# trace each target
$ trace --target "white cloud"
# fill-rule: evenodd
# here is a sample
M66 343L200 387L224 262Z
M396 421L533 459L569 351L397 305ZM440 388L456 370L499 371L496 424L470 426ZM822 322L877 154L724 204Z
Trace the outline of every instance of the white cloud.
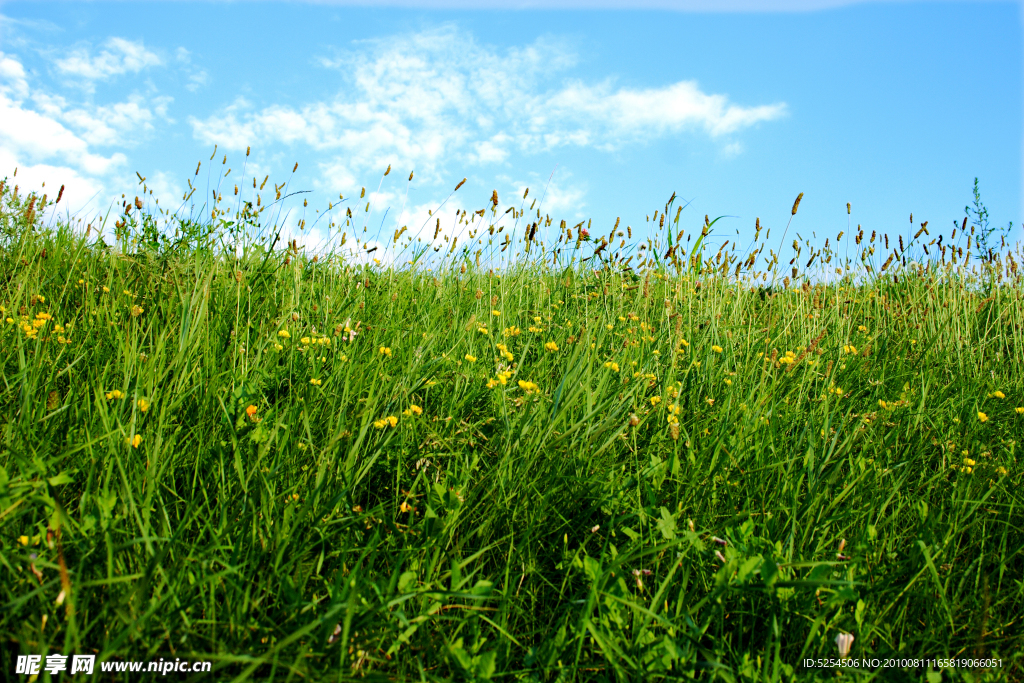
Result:
M0 93L14 100L20 101L27 97L29 91L24 68L20 62L0 52Z
M99 105L89 102L73 104L65 97L47 92L29 83L25 70L17 56L0 53L0 174L7 174L18 168L18 177L29 188L66 186L65 199L60 209L99 211L116 196L106 188L114 186L122 188L131 183L127 169L128 157L116 148L128 148L136 144L143 134L152 132L160 121L168 121L167 110L172 98L151 94L145 97L135 92L125 101Z
M209 74L204 70L198 70L190 73L188 77L188 82L185 87L189 92L195 92L205 85L209 83Z
M661 87L641 89L618 87L611 79L597 84L558 78L578 61L574 53L552 38L541 38L528 45L499 52L450 25L409 35L356 42L357 51L318 60L322 66L338 69L350 81L333 98L298 106L274 104L260 108L243 99L204 119L190 118L196 139L238 150L252 144L300 144L335 157L324 170L331 176L341 175L350 186L353 178L387 162L416 172L425 183L447 182L446 164L504 165L512 152L542 152L566 146L590 146L607 150L672 135L703 134L714 138L786 115L784 103L748 107L730 102L726 95L704 93L695 81L682 81Z
M131 72L136 73L151 66L158 66L162 64L161 57L147 50L141 42L134 42L122 38L112 37L105 44L106 49L94 57L90 56L88 48L79 48L63 59L55 59L55 65L60 72L89 81L108 79L113 76Z

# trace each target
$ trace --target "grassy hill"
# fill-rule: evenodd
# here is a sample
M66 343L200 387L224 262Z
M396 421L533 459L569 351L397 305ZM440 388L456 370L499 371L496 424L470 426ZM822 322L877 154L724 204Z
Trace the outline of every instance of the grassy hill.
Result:
M402 266L345 260L340 250L309 254L295 247L272 250L269 227L237 250L230 238L260 225L259 210L157 230L155 214L127 203L109 247L90 225L40 222L46 200L17 194L7 181L0 191L0 311L0 637L6 668L17 654L97 654L100 659L202 659L214 662L204 680L676 680L801 680L835 678L834 668L807 668L806 658L838 658L837 635L853 634L852 658L996 659L999 667L844 668L845 676L940 680L1020 680L1024 663L1024 611L1021 442L1024 435L1023 310L1019 252L965 257L952 238L920 260L884 236L856 235L855 257L828 278L777 266L761 273L746 255L684 249L678 211L639 263L628 264L618 235L581 239L581 225L559 229L560 255L525 228L511 243L521 257L496 268L452 247L448 259ZM475 218L485 227L501 213L496 202ZM840 242L814 257L836 267Z

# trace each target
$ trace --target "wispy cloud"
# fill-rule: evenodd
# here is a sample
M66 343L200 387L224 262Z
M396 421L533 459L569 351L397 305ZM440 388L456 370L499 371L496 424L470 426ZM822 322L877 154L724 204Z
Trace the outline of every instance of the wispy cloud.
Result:
M170 122L167 110L173 98L152 93L131 93L125 101L98 105L91 102L72 102L62 95L49 92L31 82L22 63L16 55L0 53L0 173L5 175L17 167L26 184L35 180L67 185L65 207L78 202L83 207L95 195L102 195L106 186L120 180L119 174L125 173L128 159L123 150L134 146L160 122Z
M785 103L748 106L732 103L726 95L704 93L695 81L682 81L655 88L636 89L617 86L613 80L592 83L564 78L577 61L576 54L551 38L541 38L526 46L500 51L481 43L451 24L432 30L356 43L354 51L318 60L323 67L339 70L349 81L334 97L297 106L275 104L259 107L243 99L207 117L189 119L196 139L237 150L252 144L300 144L332 155L322 170L346 182L386 162L413 169L426 182L440 182L447 164L503 165L513 151L528 154L570 146L610 150L671 135L702 134L714 139L786 115Z
M141 41L135 42L123 38L113 37L106 41L105 48L98 55L92 56L89 49L84 47L74 50L67 57L55 60L55 65L60 73L89 81L105 80L118 75L130 72L136 73L148 67L161 65L164 61L156 54L146 49Z

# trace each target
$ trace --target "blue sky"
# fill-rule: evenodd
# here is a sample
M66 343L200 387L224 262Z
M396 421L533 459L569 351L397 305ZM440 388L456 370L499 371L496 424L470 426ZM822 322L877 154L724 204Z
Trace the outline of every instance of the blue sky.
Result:
M847 226L846 202L853 203L851 221L869 230L905 232L912 211L916 221L947 228L962 217L976 175L993 224L1013 222L1019 239L1022 210L1022 11L1018 2L720 2L648 0L648 9L607 9L617 1L492 4L482 11L409 0L400 6L299 3L8 2L0 4L0 178L17 168L22 188L67 186L62 207L86 216L139 194L137 171L163 207L177 209L192 180L200 203L228 167L221 194L270 174L270 185L289 180L288 191L305 190L307 229L293 235L309 245L325 239L328 220L307 228L331 200L361 215L360 188L372 199L369 236L407 223L414 234L463 177L469 179L440 214L486 207L495 188L503 208L519 203L526 186L555 220L593 219L596 233L607 232L618 216L638 233L674 191L689 204L681 223L698 230L705 214L725 216L716 237L749 242L757 216L766 227L783 229L797 192L806 193L792 230L821 242ZM302 217L302 201L292 199L290 221Z

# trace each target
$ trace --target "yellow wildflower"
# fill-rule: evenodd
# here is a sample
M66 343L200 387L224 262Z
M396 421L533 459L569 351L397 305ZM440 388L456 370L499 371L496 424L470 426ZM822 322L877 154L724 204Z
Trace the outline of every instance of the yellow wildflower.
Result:
M113 391L106 393L106 399L108 400L121 399L125 397L124 393L119 390L113 390Z
M1024 407L1017 407L1016 409L1015 407L1015 412L1018 414L1024 415Z
M385 356L389 358L392 357L392 351L390 347L381 346L379 349L379 354Z
M1002 466L1000 466L995 469L996 473L1000 475L1001 476L1007 476L1008 472L1006 468Z
M1005 398L1005 394L998 390L992 393L992 397L1000 399L1004 399Z
M501 315L501 312L497 310L493 310L492 309L491 314L496 317Z
M862 325L858 326L858 331L862 333L866 333L868 331L866 326Z
M883 400L880 399L878 402L879 407L883 409L887 409L887 402Z
M319 379L318 379L312 378L314 379L310 379L310 384L316 386L320 386L323 382Z
M983 412L979 411L977 414L979 421L983 423L987 421L989 419L987 415Z
M545 343L545 349L551 352L557 351L558 347L556 343L552 341L548 341L550 342Z
M148 411L150 404L145 398L140 398L137 403L140 411L144 413Z
M972 467L976 465L976 461L970 458L964 458L963 461L965 465L970 466Z
M654 396L650 398L650 402L652 406L656 406L657 404L661 402L662 398L659 396Z
M467 361L471 363L475 363L477 359L478 358L470 354L466 354L464 357Z
M720 354L723 352L723 348L717 345L713 345L712 347L712 351L716 353Z
M610 361L605 363L604 362L604 367L610 369L614 372L619 372L620 369L618 363Z
M518 383L519 387L527 393L530 394L539 391L538 385L532 382L520 380Z
M300 339L300 343L304 345L309 345L311 340L309 337L303 337L301 338Z
M280 344L275 342L274 347L276 351L279 351L283 350L284 347Z
M287 329L283 329L278 332L278 336L286 339L290 338L290 334Z
M137 449L142 441L142 437L137 433L129 442L132 447Z

